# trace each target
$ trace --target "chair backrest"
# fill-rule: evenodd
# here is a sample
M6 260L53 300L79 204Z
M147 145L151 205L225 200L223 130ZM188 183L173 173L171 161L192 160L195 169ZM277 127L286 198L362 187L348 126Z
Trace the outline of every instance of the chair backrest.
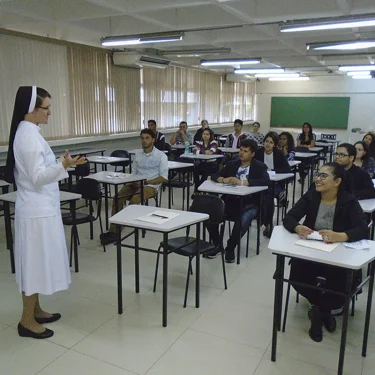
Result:
M169 143L165 143L164 150L167 151L168 151L168 152L169 157L172 153L172 148L170 144Z
M97 180L89 178L85 178L78 180L75 186L74 192L78 194L81 194L83 199L90 200L94 200L96 201L101 200L102 196L101 187L101 185Z
M110 155L111 157L128 158L129 158L129 153L125 150L114 150ZM110 163L111 166L127 166L129 165L129 161L125 161L123 162L118 162Z
M87 160L87 162L83 164L77 165L74 171L74 175L78 177L85 177L89 175L90 173L90 164Z
M321 139L324 140L336 140L336 138L337 134L332 134L322 133L321 135Z
M225 204L223 200L217 196L205 194L206 195L199 195L195 196L194 200L190 208L190 211L200 213L209 214L209 222L213 224L219 224L225 221Z

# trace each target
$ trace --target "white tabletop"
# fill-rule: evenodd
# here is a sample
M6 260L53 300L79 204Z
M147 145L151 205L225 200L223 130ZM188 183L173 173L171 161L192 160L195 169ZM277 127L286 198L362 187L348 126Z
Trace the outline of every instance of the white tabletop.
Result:
M174 144L176 145L171 145L171 148L174 149L184 149L185 147L185 145L183 144ZM195 145L189 145L190 148L195 147Z
M318 155L316 153L304 152L296 152L295 155L295 157L304 158L310 158Z
M226 140L228 136L224 135L226 136L221 136L219 137L219 141L226 141Z
M336 143L328 142L316 142L315 145L319 147L333 147L335 144Z
M231 148L223 147L219 147L218 149L223 152L226 153L239 153L240 149L238 148L233 148L235 149Z
M3 180L0 180L0 187L5 187L10 185L10 184Z
M209 192L213 193L233 195L242 196L250 195L262 191L269 189L267 186L258 186L252 187L237 185L230 185L230 186L220 183L214 182L210 180L206 180L199 186L198 190L204 192Z
M290 167L293 167L297 165L301 164L301 161L297 160L292 160L294 161L288 161Z
M72 155L79 154L84 154L86 155L94 153L99 153L104 152L107 150L105 149L77 149L71 148L73 149L69 149L69 150Z
M86 159L90 162L100 164L107 164L119 162L129 161L129 158L112 157L108 156L90 156Z
M270 180L275 182L284 180L289 178L293 178L294 176L294 174L292 173L277 173L277 174L270 176Z
M99 182L109 184L116 185L134 182L145 180L147 180L147 177L142 175L133 174L129 174L114 172L102 171L97 173L88 175L84 178L89 178L97 180Z
M128 205L122 210L110 218L109 223L118 224L130 227L142 229L152 230L160 232L170 232L194 224L207 220L210 216L208 214L204 214L186 211L174 210L162 208L156 208L151 206L133 205ZM179 216L162 224L156 224L137 220L137 218L144 216L155 211L161 211L179 213Z
M309 150L315 152L319 152L323 150L323 147L312 147L310 148L309 149Z
M223 155L219 154L205 155L207 154L182 154L181 157L192 158L192 159L201 160L214 160L219 158L223 158Z
M194 167L194 164L190 163L185 163L172 161L168 161L168 169L182 169L187 168Z
M295 233L290 233L282 226L276 226L273 230L271 238L268 247L273 253L290 257L303 259L336 266L352 269L358 269L375 259L375 241L368 241L370 249L358 250L346 248L342 243L331 252L327 252L306 247L294 244L299 240L299 236Z
M60 191L60 201L78 200L79 199L81 198L81 195L79 194L62 191ZM9 202L14 203L16 202L17 195L17 191L15 191L13 192L1 195L0 196L0 200Z
M372 181L375 188L375 179L372 179Z
M361 200L358 201L360 205L365 213L373 213L371 212L375 211L375 198L371 199L367 199Z

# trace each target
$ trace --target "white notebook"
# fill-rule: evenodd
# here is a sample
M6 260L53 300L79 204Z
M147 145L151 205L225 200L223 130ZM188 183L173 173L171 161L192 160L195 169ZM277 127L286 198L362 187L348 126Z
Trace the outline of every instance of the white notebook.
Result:
M299 245L310 248L327 252L331 252L340 244L339 242L337 243L328 244L324 242L320 241L310 240L303 240L301 239L297 241L296 244Z
M178 213L158 210L144 216L136 218L136 220L138 220L155 224L163 224L168 221L175 218L181 214Z

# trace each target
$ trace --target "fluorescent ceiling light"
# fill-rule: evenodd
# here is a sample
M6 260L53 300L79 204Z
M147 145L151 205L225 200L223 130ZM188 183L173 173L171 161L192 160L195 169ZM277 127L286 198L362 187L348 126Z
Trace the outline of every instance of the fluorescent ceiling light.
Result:
M368 27L375 26L375 17L371 18L351 19L344 20L328 21L313 23L306 23L302 24L294 23L289 25L281 26L280 28L280 32L293 32L325 30L352 28Z
M235 69L234 72L236 74L249 74L268 73L282 73L286 70L282 68L268 68L260 69L242 68L240 69Z
M230 48L213 48L211 49L202 49L170 50L160 51L159 50L158 55L176 56L194 56L211 55L230 54L231 50Z
M339 71L349 72L350 71L374 71L375 69L375 65L348 65L346 66L341 66L339 67Z
M202 65L200 66L223 66L228 65L233 66L231 65L251 64L257 64L261 62L261 58L254 58L252 59L232 59L212 60L201 60L200 64Z
M272 77L274 78L269 78L269 81L306 81L310 79L310 77L289 77L291 78L283 77Z
M171 42L178 41L183 39L184 33L182 32L164 32L166 33L144 34L124 36L105 37L101 38L101 44L104 46L114 47L115 46L121 46L136 45L150 43L154 43Z
M372 77L370 74L368 75L355 75L351 77L354 79L371 79Z
M370 75L370 71L351 71L347 72L348 77L349 76L360 75Z
M299 73L286 73L282 74L268 73L262 73L258 74L255 74L255 77L258 78L295 78L300 76Z
M312 43L306 44L307 51L308 50L312 49L315 50L352 50L363 49L374 48L375 46L375 40L373 39L372 40L368 40L346 41L331 42L317 43Z

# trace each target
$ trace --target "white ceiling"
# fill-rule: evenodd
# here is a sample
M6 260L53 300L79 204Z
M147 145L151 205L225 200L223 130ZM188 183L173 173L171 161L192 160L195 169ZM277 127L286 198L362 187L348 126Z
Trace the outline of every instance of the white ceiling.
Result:
M189 0L185 1L179 0L0 0L0 27L100 47L100 38L104 36L146 33L175 30L204 29L222 27L223 29L199 31L187 31L183 41L172 43L163 43L143 45L142 49L150 54L164 54L169 50L222 48L231 48L231 54L218 56L206 55L193 58L189 57L163 56L184 65L199 65L199 59L261 57L263 62L256 67L280 66L315 75L327 74L339 64L364 64L375 61L375 49L360 51L363 55L351 56L327 56L331 52L319 53L306 51L306 43L342 40L354 40L358 38L375 38L375 28L348 29L339 31L329 31L294 33L280 33L278 24L284 21L309 20L317 18L338 17L375 13L375 0ZM219 69L219 71L231 73L233 68ZM247 26L224 29L225 26ZM308 68L320 68L313 73Z

